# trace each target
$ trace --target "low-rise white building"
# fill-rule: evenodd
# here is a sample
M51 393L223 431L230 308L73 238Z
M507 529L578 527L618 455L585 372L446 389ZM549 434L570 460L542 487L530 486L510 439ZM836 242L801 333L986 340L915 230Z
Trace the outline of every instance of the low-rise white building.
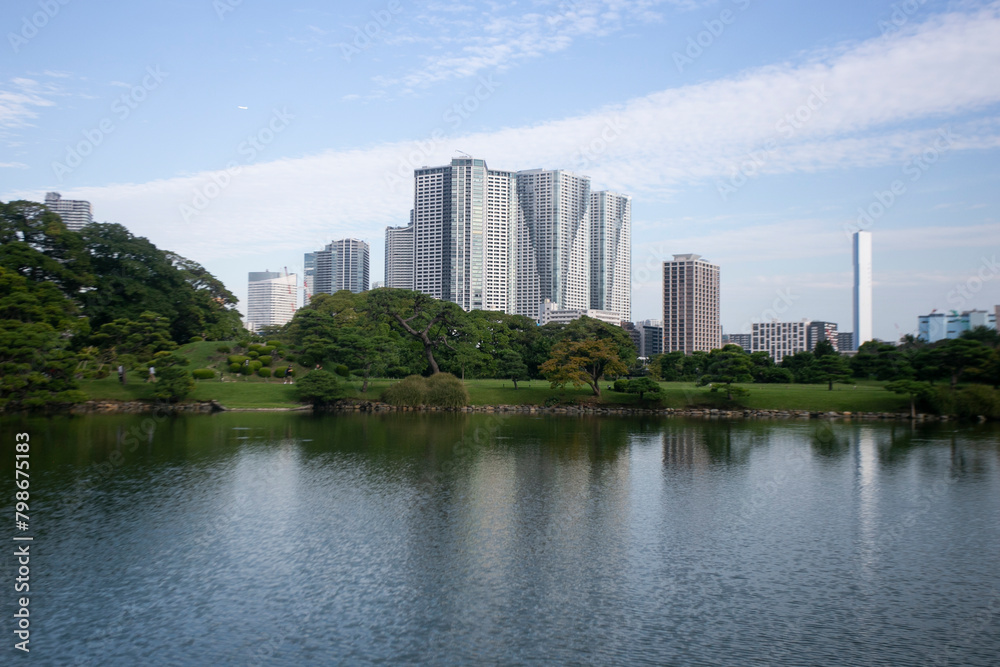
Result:
M620 327L622 321L618 313L609 311L577 308L573 309L559 309L557 304L546 298L539 306L538 324L543 325L553 322L567 323L584 316L590 317Z

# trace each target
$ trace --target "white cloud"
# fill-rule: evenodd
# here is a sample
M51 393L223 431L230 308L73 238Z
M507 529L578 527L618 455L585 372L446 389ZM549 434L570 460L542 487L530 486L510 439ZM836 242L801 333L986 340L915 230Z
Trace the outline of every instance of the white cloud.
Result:
M941 16L891 36L809 55L799 61L747 71L737 76L659 92L579 116L534 125L392 143L245 166L204 210L185 223L179 207L192 204L196 191L211 190L212 174L206 173L140 183L78 188L63 195L92 201L98 220L120 221L158 244L207 264L218 257L295 256L341 235L380 240L385 226L405 223L412 203L412 172L414 167L448 163L456 148L487 159L492 168L565 168L591 175L595 188L620 190L643 200L667 200L680 189L723 182L755 151L774 143L755 172L758 176L901 164L932 146L942 128L951 130L950 151L994 150L1000 146L1000 78L995 75L1000 56L1000 3L992 3L982 10ZM799 258L843 252L846 242L843 229L826 221L807 219L757 224L751 229L729 228L722 236L700 232L685 238L678 228L655 225L640 237L656 242L673 234L686 244L669 252L697 251L715 261L775 257L774 238L780 238ZM980 243L1000 247L1000 229L988 225L880 232L880 246L902 250ZM639 266L649 248L637 242L632 265ZM10 198L41 197L41 192L13 194Z

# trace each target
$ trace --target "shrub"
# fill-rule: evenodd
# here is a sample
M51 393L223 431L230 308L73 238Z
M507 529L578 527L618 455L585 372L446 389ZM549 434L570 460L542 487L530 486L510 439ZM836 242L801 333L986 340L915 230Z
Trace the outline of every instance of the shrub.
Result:
M259 356L257 361L260 361L263 366L271 366L272 362L272 357L267 355L263 356Z
M280 341L267 341L266 346L274 348L280 348L284 346L284 344Z
M250 343L249 339L240 339L237 341L237 345L242 348L246 349L250 344Z
M215 376L215 371L211 369L196 369L191 372L192 377L197 380L213 379Z
M450 373L439 373L428 378L427 383L428 388L427 403L433 406L458 408L469 404L469 394L463 382Z
M216 348L217 352L228 355L231 351L231 350L230 346L226 345L221 345Z
M189 339L188 343L203 342L204 338L199 336L193 336Z
M272 355L276 348L273 346L268 345L263 347L258 351L262 355Z
M251 373L255 372L264 365L258 360L251 360L247 366L250 369Z
M347 387L341 384L333 374L321 370L309 373L300 381L296 384L294 392L299 401L311 403L315 406L325 405L344 397L348 391Z
M243 364L249 357L241 355L231 355L227 357L228 364Z
M349 377L350 373L349 368L345 365L342 364L335 366L334 370L336 374L340 376L345 378Z
M250 350L247 356L252 359L257 359L260 355L259 351L254 350Z
M956 412L960 417L971 418L982 416L989 418L1000 418L1000 392L985 385L976 384L964 387L958 391L955 397L955 404Z
M256 370L257 373L260 377L267 378L271 377L272 373L271 368L262 367Z
M628 391L629 380L624 378L620 378L614 381L613 388L614 391L623 393Z
M426 379L418 375L410 375L399 382L390 386L383 392L382 399L385 402L395 406L417 406L425 404L429 388Z
M273 377L280 378L284 378L286 373L286 369L282 367L283 368L277 368L272 371Z
M229 364L229 369L231 373L237 373L241 372L242 366L242 364L234 363Z

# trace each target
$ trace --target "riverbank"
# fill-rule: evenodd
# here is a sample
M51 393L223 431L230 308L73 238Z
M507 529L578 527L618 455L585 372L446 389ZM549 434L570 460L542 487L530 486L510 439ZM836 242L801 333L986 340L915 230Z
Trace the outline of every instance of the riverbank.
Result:
M825 419L883 421L888 420L911 421L911 414L904 412L875 412L735 409L701 408L666 408L635 406L587 405L481 405L458 408L396 406L374 401L344 401L325 408L322 412L359 413L385 413L404 412L433 413L437 412L509 415L520 414L540 415L617 416L651 416L720 419L769 419L774 420L803 419ZM230 408L215 401L169 404L151 401L88 401L69 408L70 414L149 414L168 415L191 414L210 414L218 412L312 412L310 405L278 408ZM913 419L917 421L949 421L949 416L918 413Z
M588 387L554 390L546 380L519 381L517 390L509 380L465 380L472 407L501 406L552 406L597 408L614 407L642 409L713 409L729 411L757 410L871 413L900 413L910 411L907 398L885 390L884 383L864 381L849 385L835 385L832 392L824 385L797 385L759 384L744 385L751 393L736 404L727 402L724 394L714 393L691 382L659 382L663 399L654 405L640 401L637 395L611 391L602 383L602 397L595 397ZM196 382L196 388L188 400L192 402L216 402L228 409L294 408L302 407L295 399L294 386L275 380L269 382L258 380L205 380ZM93 401L153 401L153 385L139 382L121 386L115 378L81 381L80 387ZM398 379L373 379L366 394L359 391L360 382L351 381L354 391L349 401L378 403L383 391Z

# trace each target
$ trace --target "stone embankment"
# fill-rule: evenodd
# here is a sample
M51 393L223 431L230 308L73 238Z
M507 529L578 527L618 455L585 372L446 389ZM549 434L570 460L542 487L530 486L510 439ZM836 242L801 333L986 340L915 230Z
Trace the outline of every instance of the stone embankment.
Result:
M821 419L878 420L911 420L911 415L907 413L787 410L692 408L643 408L619 406L552 406L520 405L470 406L455 408L395 406L377 402L362 402L358 403L340 403L330 406L327 410L337 412L438 412L536 414L599 415L655 416L678 417L740 419ZM916 414L916 421L948 421L948 415Z
M161 402L133 401L88 401L73 405L70 409L71 414L109 414L113 413L130 414L148 414L152 413L165 415L209 413L221 411L226 409L215 400L204 402L179 403L173 404Z

